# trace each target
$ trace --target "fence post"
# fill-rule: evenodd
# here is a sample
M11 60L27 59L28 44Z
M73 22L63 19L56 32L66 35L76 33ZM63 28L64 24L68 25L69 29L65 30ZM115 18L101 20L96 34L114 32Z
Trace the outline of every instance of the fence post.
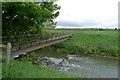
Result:
M7 64L11 63L10 62L11 56L11 43L7 43Z

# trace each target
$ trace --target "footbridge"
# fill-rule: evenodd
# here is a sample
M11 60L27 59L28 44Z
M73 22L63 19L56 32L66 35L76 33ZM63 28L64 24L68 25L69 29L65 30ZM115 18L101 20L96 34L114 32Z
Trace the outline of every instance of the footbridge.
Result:
M1 37L2 41L0 44L0 47L7 47L7 51L9 55L10 54L12 58L13 58L21 54L29 52L35 50L39 49L43 47L48 46L53 44L58 43L60 42L71 38L72 34L64 32L65 33L61 32L51 32L53 33L41 34L35 34L16 36L11 36L7 37L9 36L5 37L6 36ZM3 51L4 53L4 48Z

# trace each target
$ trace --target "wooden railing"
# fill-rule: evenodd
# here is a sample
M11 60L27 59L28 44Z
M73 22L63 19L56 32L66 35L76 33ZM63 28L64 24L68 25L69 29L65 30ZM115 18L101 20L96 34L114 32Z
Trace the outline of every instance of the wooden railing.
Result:
M5 37L7 36L2 37L2 41L0 45L0 47L5 48L7 48L7 63L9 63L10 57L11 54L9 53L14 52L22 49L29 48L35 46L40 45L53 41L58 40L64 38L70 37L71 35L71 33L52 32L52 33L36 34L27 35L15 36L9 36Z
M10 55L11 55L11 43L7 43L7 45L4 45L4 44L0 44L0 48L2 49L2 48L8 49L6 51L7 54L6 54L6 61L8 65L10 63L10 58L11 58ZM0 52L1 54L2 52ZM2 51L2 50L1 51ZM2 56L2 55L1 56ZM2 58L2 57L1 58Z

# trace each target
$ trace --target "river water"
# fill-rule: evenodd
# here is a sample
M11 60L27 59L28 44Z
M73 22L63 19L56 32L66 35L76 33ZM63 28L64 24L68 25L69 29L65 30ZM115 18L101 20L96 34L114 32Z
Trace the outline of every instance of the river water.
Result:
M68 55L68 59L67 61L69 62L68 67L64 67L63 65L63 67L67 69L62 69L61 71L66 73L68 74L80 76L82 78L118 78L118 61L116 60L107 59L103 58L94 57L84 56L72 55Z
M89 56L85 56L77 55L73 54L65 55L67 57L60 56L62 57L58 57L58 54L59 55L63 55L61 54L56 52L55 49L44 49L36 51L38 52L37 58L38 56L39 58L39 52L41 56L43 54L45 59L52 61L52 64L49 65L49 67L53 68L59 71L63 72L67 74L79 76L82 78L118 78L118 60L116 60L105 58L97 57ZM56 55L57 57L53 57ZM39 61L41 61L40 59Z

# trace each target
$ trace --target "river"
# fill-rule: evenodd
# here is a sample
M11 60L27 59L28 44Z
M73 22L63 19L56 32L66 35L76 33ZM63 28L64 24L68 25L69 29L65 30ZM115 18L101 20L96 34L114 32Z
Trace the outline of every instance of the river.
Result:
M37 56L38 58L40 54L41 57L41 55L45 55L43 57L46 59L51 60L49 61L53 61L51 62L53 63L48 66L57 70L65 73L68 74L79 76L82 78L118 78L118 60L116 60L105 58L98 57L88 56L84 56L72 54L66 54L64 55L56 52L56 49L46 48L42 48L44 49L37 50ZM55 57L56 56L58 57Z
M83 78L118 78L118 61L114 60L107 59L103 58L94 57L84 56L72 55L68 55L68 61L70 64L71 66L67 69L62 71L68 74L75 75L79 76Z

